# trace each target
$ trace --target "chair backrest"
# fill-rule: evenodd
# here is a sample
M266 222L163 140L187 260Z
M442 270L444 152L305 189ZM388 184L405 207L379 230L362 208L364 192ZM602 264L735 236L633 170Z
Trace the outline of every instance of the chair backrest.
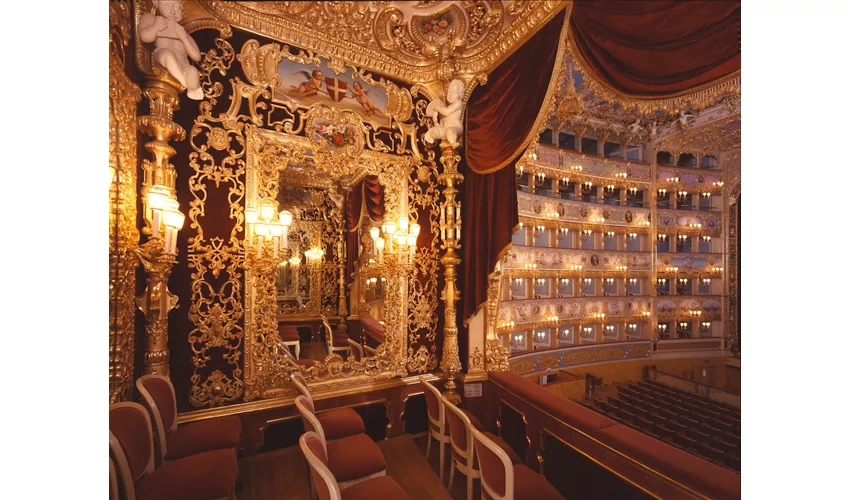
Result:
M351 348L352 354L355 360L358 361L362 360L364 356L364 352L362 346L357 342L349 338L348 343Z
M325 333L326 343L326 347L328 355L334 354L332 351L333 347L333 331L328 320L326 316L321 315L321 319Z
M277 347L288 363L293 367L297 367L299 366L294 356L289 349L289 347L281 341L278 343Z
M159 460L163 459L167 452L167 435L177 428L177 418L176 397L173 385L167 377L155 374L141 376L135 383L144 403L151 415L157 437L157 441L159 445Z
M420 376L420 380L425 389L424 393L425 395L429 421L433 425L438 427L441 433L445 433L445 410L442 403L442 396L438 389L427 380L425 376Z
M440 396L445 410L445 417L451 439L452 448L459 454L465 457L473 458L472 452L474 449L471 433L467 432L472 426L470 418L456 406L449 402L444 396ZM472 462L468 460L467 464L471 466Z
M300 392L304 396L309 400L311 408L315 409L315 404L307 385L307 382L302 373L296 371L291 374L290 378L293 383Z
M112 459L110 456L109 461L109 500L119 500L118 481L115 467Z
M135 500L134 485L146 474L151 473L154 469L154 448L152 427L149 413L142 405L132 402L123 402L110 405L109 413L110 452L114 459L121 485L125 492L124 496L125 500Z
M470 426L470 430L473 436L474 447L478 456L482 487L493 500L514 500L514 476L512 463L506 452L475 428Z
M321 425L315 415L315 410L311 402L304 395L296 397L295 401L295 405L301 415L305 430L305 432L313 432L317 434L321 441L324 452L327 453L326 440L325 434Z
M308 431L299 438L299 445L310 467L313 481L319 500L341 500L341 494L339 486L335 478L327 466L327 456L320 437L314 432Z

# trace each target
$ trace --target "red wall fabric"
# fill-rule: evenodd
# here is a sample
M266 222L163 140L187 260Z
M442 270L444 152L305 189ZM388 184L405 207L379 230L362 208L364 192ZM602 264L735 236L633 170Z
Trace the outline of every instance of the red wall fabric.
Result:
M544 101L556 63L559 44L566 13L563 9L552 20L489 75L487 85L475 88L467 102L465 153L460 165L460 170L466 180L461 184L463 207L462 261L459 279L462 319L467 320L487 298L488 276L494 269L503 251L510 243L514 229L519 224L514 164L527 145Z
M617 91L631 96L656 97L675 95L713 82L740 70L740 1L714 0L663 1L651 0L631 1L617 0L575 1L570 20L570 36L584 63L592 75Z

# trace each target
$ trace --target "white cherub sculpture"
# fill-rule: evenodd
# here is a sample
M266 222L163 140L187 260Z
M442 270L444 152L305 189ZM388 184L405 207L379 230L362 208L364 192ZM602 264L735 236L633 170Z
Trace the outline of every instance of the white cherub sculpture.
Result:
M453 148L459 146L459 137L462 132L463 126L461 121L463 104L464 83L460 80L455 79L449 83L446 97L447 103L439 99L434 100L426 107L426 114L434 120L434 125L424 134L424 140L429 144L433 144L436 140L446 139Z
M688 129L689 124L689 120L691 116L691 113L684 111L686 110L681 110L679 114L678 121L682 130Z
M635 136L639 134L641 132L642 128L640 124L640 120L639 118L635 120L635 122L628 126L628 130L629 134Z
M163 67L178 81L186 88L188 97L194 100L203 100L203 92L200 86L200 75L197 69L189 62L189 58L197 62L201 60L201 53L196 43L179 23L182 19L182 0L154 0L153 3L160 15L156 15L147 13L142 16L139 23L139 34L142 41L146 43L155 43L155 49L153 55L154 60Z
M653 121L650 126L650 130L649 135L650 139L652 139L656 138L657 134L657 122Z

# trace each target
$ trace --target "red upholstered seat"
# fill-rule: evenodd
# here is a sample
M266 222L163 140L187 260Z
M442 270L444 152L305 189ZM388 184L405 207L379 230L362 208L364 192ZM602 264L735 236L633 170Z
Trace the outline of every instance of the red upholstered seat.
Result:
M280 325L279 327L278 334L282 341L287 342L300 341L300 335L296 327Z
M201 421L180 427L167 434L167 451L165 459L169 461L206 451L222 449L236 449L239 445L241 430L241 419L236 416L228 416Z
M338 330L333 332L333 347L349 347L348 339L349 339L347 334Z
M341 408L315 414L325 432L325 436L328 441L335 440L349 436L353 436L365 433L365 425L362 419L357 412L350 408Z
M193 455L164 465L151 474L145 475L136 485L136 499L141 500L202 500L228 497L235 483L238 469L235 449L224 449Z
M160 375L145 375L137 380L136 384L155 425L159 443L165 443L165 446L160 446L160 457L168 461L190 456L199 453L227 448L238 449L241 435L241 419L237 416L221 417L202 421L177 428L176 417L176 402L173 385L169 379Z
M357 483L342 491L342 499L345 500L403 500L409 498L405 491L389 476L381 476Z
M366 434L359 434L332 441L327 441L328 467L338 482L344 482L372 475L386 470L386 461L379 447Z
M153 433L150 416L144 407L136 403L125 402L110 405L109 420L110 442L110 456L114 461L120 476L121 498L135 497L140 500L208 500L230 497L234 490L238 469L235 448L222 449L196 454L164 464L154 470L154 450Z

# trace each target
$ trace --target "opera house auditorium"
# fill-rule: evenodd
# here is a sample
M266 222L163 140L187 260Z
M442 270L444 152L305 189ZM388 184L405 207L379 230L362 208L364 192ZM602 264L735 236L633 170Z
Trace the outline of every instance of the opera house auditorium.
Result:
M741 497L741 1L557 1L475 0L266 2L119 0L109 2L109 498L114 500L277 499L735 499Z

